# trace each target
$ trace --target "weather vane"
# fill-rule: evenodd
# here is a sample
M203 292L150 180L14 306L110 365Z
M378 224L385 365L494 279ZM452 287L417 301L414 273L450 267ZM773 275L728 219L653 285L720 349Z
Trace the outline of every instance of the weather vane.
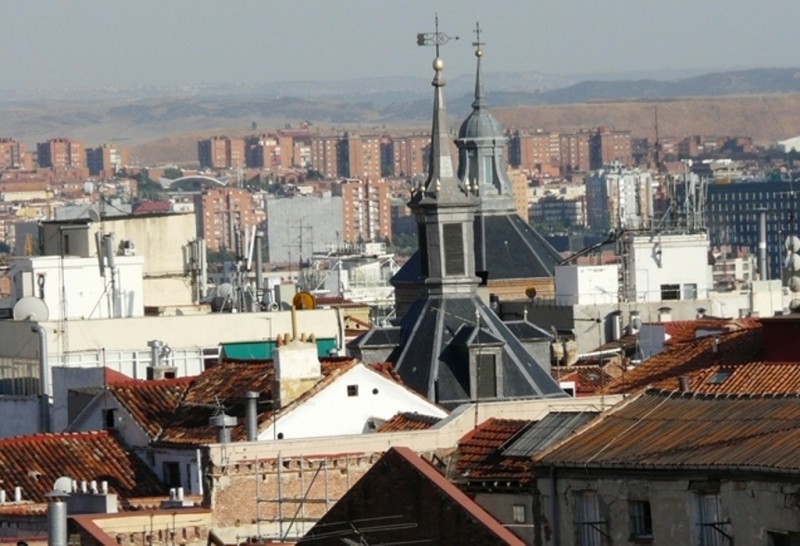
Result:
M421 33L417 34L417 45L422 46L434 45L436 49L436 57L439 58L439 47L451 40L459 40L458 36L451 37L444 33L439 31L438 18L438 12L435 17L435 33Z

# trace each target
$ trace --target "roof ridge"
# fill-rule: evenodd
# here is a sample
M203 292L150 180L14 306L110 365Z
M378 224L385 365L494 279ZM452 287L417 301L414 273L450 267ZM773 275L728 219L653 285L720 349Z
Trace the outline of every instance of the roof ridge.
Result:
M98 437L111 436L107 430L91 430L89 431L61 432L45 432L26 435L15 436L4 438L0 438L0 445L25 443L34 442L44 442L50 440L69 438L94 437Z

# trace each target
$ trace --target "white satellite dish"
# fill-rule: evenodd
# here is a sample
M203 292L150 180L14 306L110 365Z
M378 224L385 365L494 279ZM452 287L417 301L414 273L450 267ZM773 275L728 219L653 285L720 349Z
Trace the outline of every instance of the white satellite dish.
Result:
M800 292L800 277L796 276L791 276L788 282L788 286L791 292L795 293Z
M800 271L800 256L796 253L786 257L784 264L786 269L789 269L793 271Z
M231 283L223 283L218 286L217 291L217 295L222 298L226 298L230 297L233 293L233 287Z
M72 489L72 479L66 476L62 476L57 478L53 486L53 491L58 493L67 494L71 493Z
M88 211L88 215L89 219L93 222L98 222L102 219L100 215L94 208L90 208Z
M42 322L49 320L49 309L44 301L36 297L28 296L20 299L13 308L12 313L13 319L18 320L29 320Z
M795 235L791 235L786 238L784 245L786 250L791 250L796 251L800 250L800 237Z

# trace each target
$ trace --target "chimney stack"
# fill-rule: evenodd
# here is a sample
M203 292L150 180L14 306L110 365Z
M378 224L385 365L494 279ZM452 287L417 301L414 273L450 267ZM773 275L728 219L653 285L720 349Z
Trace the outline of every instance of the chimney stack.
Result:
M247 441L256 441L258 432L258 418L257 405L259 394L253 391L247 391L244 396L246 401L246 419Z
M224 413L221 413L209 419L209 423L217 428L217 442L223 444L231 442L231 429L236 425L238 421L236 417L230 416Z
M690 389L689 385L690 385L688 376L683 375L678 377L679 383L679 388L680 392L688 392Z

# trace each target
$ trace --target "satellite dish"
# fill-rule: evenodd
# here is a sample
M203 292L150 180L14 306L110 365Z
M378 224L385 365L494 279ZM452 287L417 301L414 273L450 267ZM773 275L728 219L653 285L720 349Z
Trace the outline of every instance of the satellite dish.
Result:
M42 322L49 320L49 309L44 301L36 297L28 296L20 299L13 308L12 315L14 320L29 320Z
M217 288L217 295L222 298L227 298L233 295L233 287L231 283L221 283Z
M299 310L310 310L315 308L315 300L312 294L306 291L301 291L296 294L293 298L292 303L295 308Z
M99 213L95 209L91 208L88 211L88 215L89 219L93 222L97 222L101 221L101 217Z
M800 292L800 277L796 276L793 276L789 279L788 283L788 287L789 287L791 292L795 293Z
M800 238L795 235L791 235L786 238L784 245L786 250L791 250L795 251L800 250Z
M800 271L800 257L797 253L786 257L785 263L785 267L793 271Z
M57 478L53 486L53 491L57 493L67 494L71 493L72 489L72 479L66 476L62 476Z

